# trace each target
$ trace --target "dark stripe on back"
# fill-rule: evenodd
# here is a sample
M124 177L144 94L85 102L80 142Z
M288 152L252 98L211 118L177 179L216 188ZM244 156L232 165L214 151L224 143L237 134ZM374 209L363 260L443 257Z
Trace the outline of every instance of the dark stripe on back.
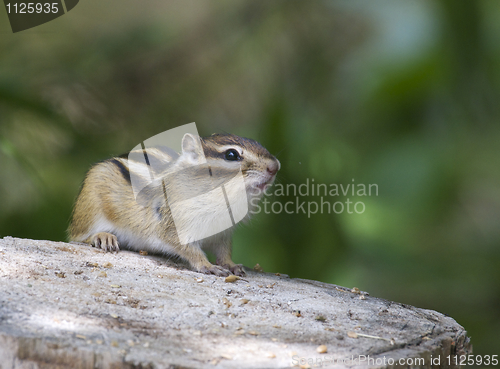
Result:
M117 166L121 174L126 181L130 184L131 182L130 173L127 167L119 160L112 158L114 159L110 159L111 163L112 163Z

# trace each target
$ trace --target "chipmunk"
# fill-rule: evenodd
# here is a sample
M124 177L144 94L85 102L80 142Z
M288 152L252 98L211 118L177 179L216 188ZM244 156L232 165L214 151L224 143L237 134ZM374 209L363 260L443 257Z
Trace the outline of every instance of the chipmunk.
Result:
M195 271L220 276L226 276L232 273L241 276L245 274L242 264L234 264L231 257L232 245L231 238L234 226L205 238L186 243L181 242L179 232L184 228L194 230L206 228L209 223L228 216L228 204L242 202L237 183L227 179L237 173L242 174L246 196L243 200L250 210L259 201L266 187L272 183L280 167L280 162L256 141L230 134L214 134L205 138L186 133L182 140L182 151L178 153L160 148L148 148L146 164L131 159L133 155L115 157L96 164L88 171L75 204L68 233L70 241L83 242L106 251L118 251L122 248L132 250L140 250L180 257L186 260ZM138 195L134 193L132 183L134 178L148 178L135 174L150 171L152 167L160 168L160 173L154 173L156 177ZM226 202L221 204L212 203L210 189L219 188L221 183L209 183L215 172L221 174ZM200 192L205 193L204 200L191 202L187 205L179 200ZM210 263L203 250L212 251L216 257L216 266ZM202 220L195 221L198 214L203 212ZM172 210L179 214L174 223ZM244 220L249 218L251 211L247 211ZM161 165L152 166L152 161Z

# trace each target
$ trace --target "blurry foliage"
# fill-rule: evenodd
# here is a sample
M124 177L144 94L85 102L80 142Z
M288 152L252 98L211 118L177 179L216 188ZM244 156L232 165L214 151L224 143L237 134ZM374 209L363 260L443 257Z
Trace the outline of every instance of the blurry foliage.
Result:
M366 2L326 1L272 1L152 2L149 7L130 0L121 0L118 8L114 2L81 2L72 13L35 29L10 36L6 17L0 16L0 182L0 235L64 240L72 205L87 169L92 163L127 151L146 138L176 126L195 121L202 135L225 131L257 139L281 160L282 167L276 183L298 185L313 177L317 183L376 183L379 189L379 196L350 198L366 204L365 214L318 215L260 214L235 232L234 260L249 266L259 263L267 270L361 288L377 296L437 310L452 316L469 331L477 354L498 354L500 321L500 131L499 126L500 8L497 2L465 1L420 2L437 26L432 31L432 42L405 58L385 59L374 50L380 23L364 9ZM285 203L294 197L270 198ZM389 6L400 6L403 2L393 1ZM328 201L346 201L343 196Z

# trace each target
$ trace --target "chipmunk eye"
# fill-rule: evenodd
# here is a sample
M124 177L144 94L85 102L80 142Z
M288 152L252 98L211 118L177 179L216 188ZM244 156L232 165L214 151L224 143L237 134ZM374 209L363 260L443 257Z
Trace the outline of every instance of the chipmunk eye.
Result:
M225 159L229 161L236 161L240 159L240 156L237 150L233 149L230 149L225 152Z

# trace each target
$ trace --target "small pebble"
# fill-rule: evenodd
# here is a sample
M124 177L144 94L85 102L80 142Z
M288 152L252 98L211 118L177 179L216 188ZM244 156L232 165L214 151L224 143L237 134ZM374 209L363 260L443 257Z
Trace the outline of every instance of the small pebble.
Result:
M254 269L253 267L254 271L261 272L263 272L263 268L257 263L254 267Z
M321 345L317 347L316 351L319 353L324 354L322 353L327 353L327 346L325 345Z
M232 283L240 279L241 278L235 275L231 275L225 278L225 280L226 283Z

